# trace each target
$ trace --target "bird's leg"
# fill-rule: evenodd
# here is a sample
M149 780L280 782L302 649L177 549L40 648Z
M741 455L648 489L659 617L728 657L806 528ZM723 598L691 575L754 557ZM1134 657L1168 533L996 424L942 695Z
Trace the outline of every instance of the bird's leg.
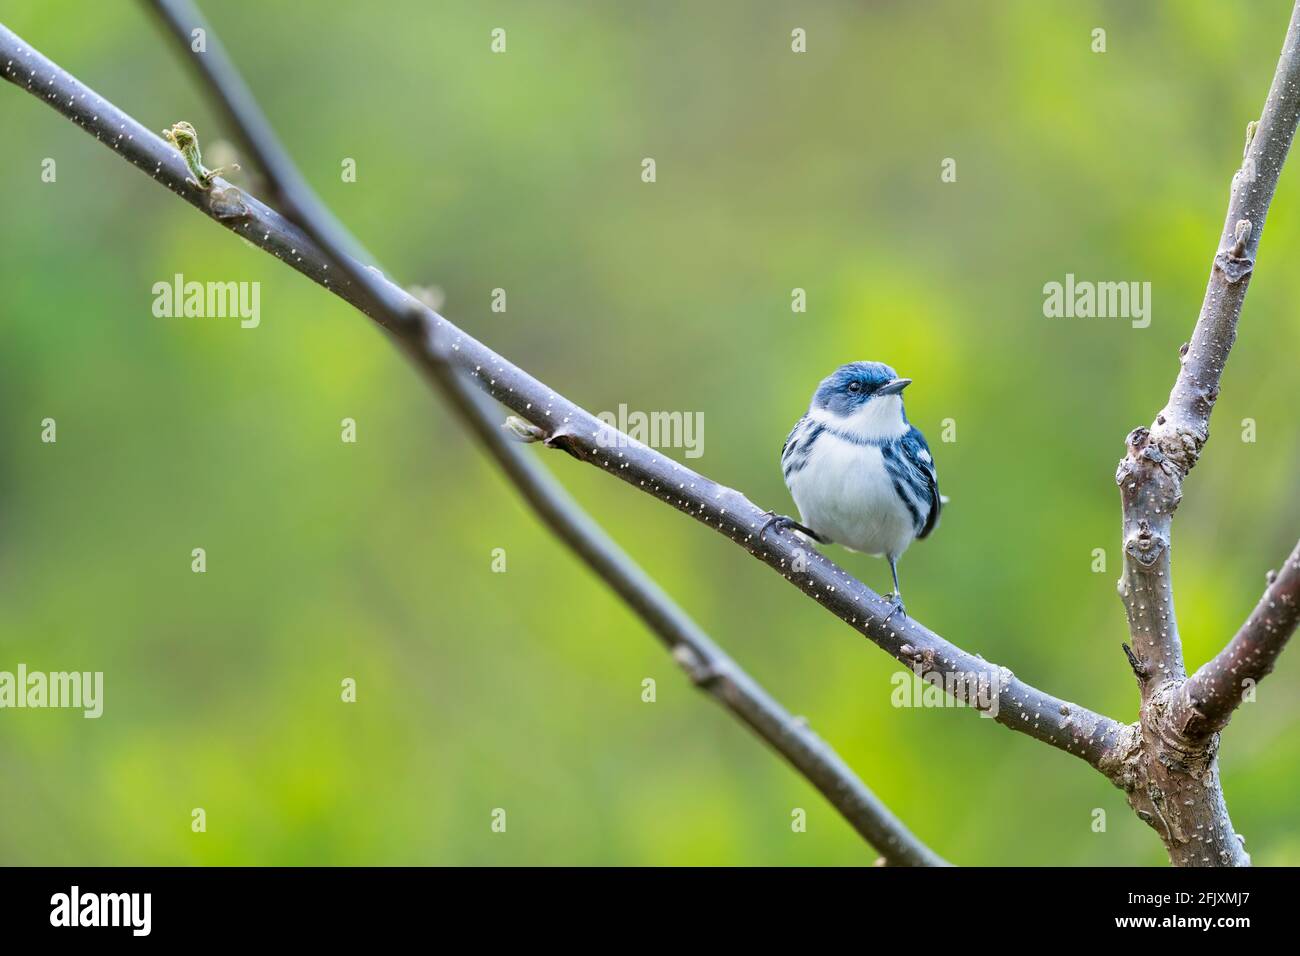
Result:
M787 516L779 515L770 510L765 514L769 517L760 532L759 539L762 543L769 528L775 526L778 532L785 529L790 528L801 532L819 543L828 544L829 540L811 529Z
M896 612L901 612L905 619L907 615L901 597L901 590L899 586L896 563L896 559L892 557L888 557L893 580L894 590L887 598L892 606L883 623L887 623Z

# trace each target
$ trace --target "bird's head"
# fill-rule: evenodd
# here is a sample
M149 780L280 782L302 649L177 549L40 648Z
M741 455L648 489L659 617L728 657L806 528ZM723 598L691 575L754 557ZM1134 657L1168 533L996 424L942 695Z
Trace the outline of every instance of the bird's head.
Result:
M894 369L882 363L861 361L843 365L821 382L812 399L810 412L813 416L851 430L864 438L877 439L901 436L908 428L901 393L911 383L910 379L898 377Z

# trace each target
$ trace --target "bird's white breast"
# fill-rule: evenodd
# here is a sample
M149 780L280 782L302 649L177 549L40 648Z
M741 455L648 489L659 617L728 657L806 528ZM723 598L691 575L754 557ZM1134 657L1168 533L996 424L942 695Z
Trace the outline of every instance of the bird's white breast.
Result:
M903 415L903 404L900 396L889 395L875 397L849 416L838 416L824 409L813 407L809 409L808 417L811 421L832 427L839 431L866 440L876 441L898 439L907 433L909 427Z
M826 432L819 436L805 466L789 477L788 485L804 524L831 540L852 550L896 558L904 552L915 536L915 526L910 513L895 491L880 450L876 445L855 443Z

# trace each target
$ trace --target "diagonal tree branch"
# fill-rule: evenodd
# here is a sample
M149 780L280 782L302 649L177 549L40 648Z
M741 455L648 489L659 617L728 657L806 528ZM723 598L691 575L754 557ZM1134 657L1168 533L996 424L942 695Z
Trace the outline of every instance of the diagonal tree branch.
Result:
M1131 731L1113 720L1026 685L1007 670L956 647L915 621L886 620L890 607L879 596L817 552L807 552L789 537L776 535L759 542L755 535L767 515L737 491L718 484L613 430L384 280L369 288L330 269L330 258L304 232L251 196L241 196L235 204L186 186L187 168L172 148L8 32L0 29L0 51L6 78L39 96L194 206L388 326L393 314L417 315L424 328L411 340L408 321L400 325L417 361L434 375L445 360L471 375L479 386L538 427L549 443L604 469L728 536L903 663L931 675L964 675L997 689L992 708L999 723L1079 757L1109 773L1109 759Z
M321 203L283 147L223 47L194 4L172 0L151 0L151 4L186 51L191 30L202 25L207 33L207 51L186 58L197 67L205 85L253 155L287 214L323 249L333 265L366 292L387 324L397 329L416 364L422 367L542 519L658 633L695 684L716 698L789 759L847 817L890 864L941 865L945 862L920 842L810 729L789 714L711 641L687 614L643 572L538 464L507 439L494 414L451 362L437 330L429 329L424 310L390 296L383 279L351 257L351 250L361 248Z
M972 673L1000 688L998 714L1002 723L1083 757L1127 790L1137 813L1162 832L1174 863L1249 862L1229 822L1217 773L1216 740L1195 721L1227 723L1213 709L1224 686L1213 677L1235 667L1244 676L1266 674L1295 625L1295 555L1271 585L1257 612L1225 651L1186 684L1169 574L1169 525L1181 493L1181 481L1193 467L1208 436L1208 423L1239 316L1265 217L1300 114L1300 85L1297 81L1297 18L1294 14L1261 122L1251 125L1243 167L1235 178L1220 251L1215 259L1201 315L1168 403L1149 430L1140 429L1130 436L1128 456L1117 475L1125 504L1125 577L1121 583L1137 653L1130 655L1143 690L1143 721L1129 728L1024 686L1007 671L966 654L912 622L900 623L914 634L892 630L872 606L860 625L853 609L880 599L819 555L762 547L753 552L776 568L808 576L797 584L900 659L924 673ZM488 391L538 424L548 443L633 481L656 495L750 546L755 521L740 521L723 506L710 513L709 502L737 494L669 461L670 474L662 473L663 456L617 435L556 395L542 416L521 396L538 384L426 309L398 310L388 285L348 264L326 229L306 229L351 278L372 313L401 328L416 360L436 373L442 355L470 367L462 352L481 349L499 364L473 367ZM257 109L222 55L200 65L219 89L223 62L235 85L224 105L237 122L241 95ZM320 204L298 179L303 198L272 172L272 182L287 209L300 211ZM277 143L266 146L242 124L256 154L297 174ZM829 597L841 589L859 589L856 604L836 605ZM1194 799L1185 799L1185 780L1171 781L1170 774L1196 779ZM172 27L184 36L184 20L173 10ZM843 585L817 580L826 567ZM449 354L443 340L450 328L453 337ZM475 397L460 385L461 400Z
M996 688L997 722L1100 766L1126 729L1119 722L1025 684L1008 671L952 644L912 619L886 621L892 605L817 551L808 551L788 535L757 536L768 515L737 491L717 483L618 432L481 343L386 280L377 285L393 308L415 309L427 326L424 342L416 342L419 362L440 363L444 351L451 363L471 376L479 387L543 431L548 445L558 446L685 513L731 539L904 664L940 674L968 674ZM5 30L0 33L0 58L18 57L5 67L5 77L41 98L110 146L114 151L215 220L387 325L371 295L357 284L330 271L328 257L300 228L247 194L233 216L228 203L186 186L187 170L176 150Z
M1218 776L1218 732L1230 714L1236 689L1221 679L1225 671L1264 675L1297 623L1294 608L1257 615L1219 656L1188 682L1174 608L1170 555L1172 516L1182 497L1182 482L1196 464L1209 434L1209 423L1252 273L1265 219L1300 118L1300 2L1296 3L1261 118L1249 125L1242 166L1233 177L1224 227L1192 339L1180 349L1181 366L1168 401L1149 428L1136 428L1127 438L1128 451L1116 473L1123 507L1124 569L1119 592L1126 608L1133 647L1128 653L1140 686L1142 705L1138 732L1116 764L1113 776L1127 792L1131 806L1161 834L1174 864L1243 865L1250 861L1229 819ZM1294 587L1294 569L1288 565L1280 576L1279 600Z
M1271 672L1280 654L1300 622L1300 542L1278 572L1270 572L1268 586L1253 612L1224 649L1200 668L1184 687L1183 705L1194 719L1189 720L1186 728L1189 735L1205 736L1222 729L1245 697L1245 693Z
M946 865L944 860L918 840L810 727L787 711L707 637L694 621L588 517L542 467L506 439L477 393L448 359L456 353L440 344L434 316L412 298L348 256L346 248L360 248L324 210L271 133L267 122L246 122L248 110L261 117L250 94L222 99L240 130L260 147L256 156L278 158L265 170L280 198L318 239L316 245L294 226L250 196L219 180L209 193L187 186L188 170L177 151L56 66L0 24L0 60L5 78L45 99L159 181L218 220L262 246L334 292L340 288L334 277L348 276L348 289L365 293L369 308L389 326L417 336L398 340L416 354L419 363L542 518L657 634L694 683L744 722L797 769L891 865ZM224 83L239 81L224 57ZM221 48L209 32L207 56Z

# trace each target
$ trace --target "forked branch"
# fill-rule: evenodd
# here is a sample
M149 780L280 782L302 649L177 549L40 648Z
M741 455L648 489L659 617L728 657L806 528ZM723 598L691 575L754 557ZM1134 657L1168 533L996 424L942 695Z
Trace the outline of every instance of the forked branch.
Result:
M1133 430L1116 474L1123 506L1124 571L1119 590L1127 611L1132 647L1129 659L1138 675L1142 703L1139 725L1108 767L1139 816L1158 831L1175 865L1244 865L1250 862L1229 818L1218 774L1218 734L1240 697L1240 682L1265 676L1296 625L1297 576L1294 553L1270 586L1259 608L1228 646L1188 682L1175 612L1171 569L1172 517L1182 497L1182 484L1197 462L1209 435L1209 423L1253 271L1267 213L1300 119L1300 1L1295 6L1260 121L1249 124L1242 165L1233 177L1228 208L1200 314L1189 343L1180 350L1180 368L1168 401L1150 427Z
M824 556L783 535L756 536L767 515L747 498L622 435L468 335L347 254L357 246L310 192L209 31L209 55L198 66L267 176L288 219L247 195L233 215L229 204L185 185L185 167L176 151L0 27L0 57L6 78L38 95L197 208L364 311L395 334L414 361L441 390L542 516L661 636L693 679L745 721L804 773L891 862L941 862L900 825L824 744L771 700L690 621L517 446L508 444L469 381L528 421L522 430L621 478L727 536L901 662L929 675L972 675L994 689L997 722L1086 760L1128 791L1136 811L1161 832L1175 862L1242 862L1218 784L1213 745L1153 767L1171 755L1165 733L1190 699L1208 724L1227 672L1266 673L1295 624L1296 555L1281 570L1252 619L1218 658L1185 684L1169 575L1169 522L1185 477L1199 455L1277 175L1293 135L1300 96L1296 72L1296 20L1294 16L1272 93L1234 185L1223 246L1216 260L1202 314L1169 403L1150 428L1134 432L1118 475L1125 504L1125 598L1143 701L1143 722L1131 727L1043 692L909 619L889 618L890 605ZM1197 814L1173 809L1156 776L1171 769L1197 782ZM154 1L185 36L198 21L188 4ZM1185 832L1199 821L1212 823L1214 838Z

